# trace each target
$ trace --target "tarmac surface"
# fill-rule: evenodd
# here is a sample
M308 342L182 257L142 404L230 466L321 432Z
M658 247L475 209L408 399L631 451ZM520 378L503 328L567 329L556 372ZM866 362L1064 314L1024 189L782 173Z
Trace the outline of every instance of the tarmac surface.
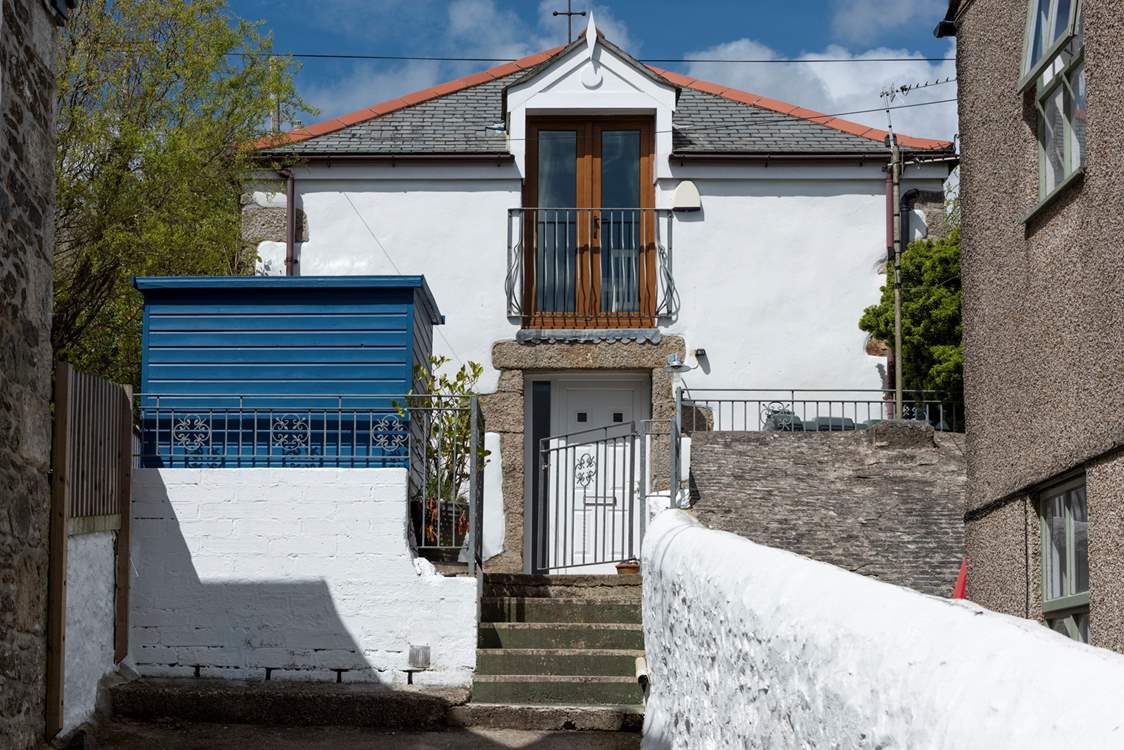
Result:
M277 727L235 724L213 724L170 722L144 723L118 720L102 727L96 735L96 747L100 750L241 750L251 748L278 750L466 750L470 749L497 750L512 748L536 750L633 750L640 747L640 735L633 733L584 731L570 732L549 732L482 728L427 732L392 731L341 727Z

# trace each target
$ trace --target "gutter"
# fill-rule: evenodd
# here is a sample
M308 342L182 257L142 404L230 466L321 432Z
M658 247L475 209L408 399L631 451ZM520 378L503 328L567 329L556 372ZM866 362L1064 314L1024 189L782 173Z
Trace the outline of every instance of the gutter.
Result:
M424 162L494 162L498 164L514 162L514 155L508 152L423 153L398 153L394 154L376 153L321 154L303 154L297 151L283 153L263 153L259 159L266 161L281 157L299 157L304 164L322 162L330 165L333 161L348 162Z

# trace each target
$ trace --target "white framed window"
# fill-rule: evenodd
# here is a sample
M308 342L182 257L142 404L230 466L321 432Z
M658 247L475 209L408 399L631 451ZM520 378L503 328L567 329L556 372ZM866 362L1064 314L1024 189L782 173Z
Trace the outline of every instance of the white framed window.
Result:
M1042 492L1039 499L1042 534L1042 605L1044 617L1051 628L1076 640L1089 643L1089 606L1088 515L1085 482L1083 476Z
M1025 91L1033 85L1036 106L1039 149L1039 200L1044 202L1083 170L1086 161L1085 128L1087 107L1082 0L1030 0L1020 90Z

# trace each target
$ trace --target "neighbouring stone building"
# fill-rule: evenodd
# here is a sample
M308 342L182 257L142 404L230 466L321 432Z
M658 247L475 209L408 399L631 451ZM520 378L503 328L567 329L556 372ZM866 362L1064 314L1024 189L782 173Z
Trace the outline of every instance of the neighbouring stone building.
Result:
M1116 0L1024 0L954 0L936 35L957 37L962 159L963 305L968 442L968 490L966 538L969 598L994 609L1044 621L1058 631L1100 646L1124 651L1124 364L1124 258L1118 246L1124 223L1118 176L1124 168L1124 90L1119 73L1124 62L1124 13Z
M51 262L53 246L54 106L55 81L52 66L55 27L74 0L4 0L0 31L0 145L0 291L0 485L3 489L3 511L0 515L0 746L11 748L35 747L41 739L44 717L46 593L47 589L51 357L50 338Z
M961 519L965 485L963 433L935 432L927 424L887 421L864 432L694 432L691 445L691 484L694 515L708 527L738 534L759 543L780 548L894 584L945 597L951 596L963 558L963 527Z

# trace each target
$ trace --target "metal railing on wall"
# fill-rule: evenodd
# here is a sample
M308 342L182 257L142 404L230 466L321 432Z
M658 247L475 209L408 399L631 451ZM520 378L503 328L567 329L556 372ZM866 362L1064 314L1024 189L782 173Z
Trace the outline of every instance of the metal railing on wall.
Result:
M508 317L520 319L524 326L557 328L578 327L652 327L658 319L672 319L678 314L679 300L672 270L673 253L672 236L673 216L670 210L646 208L520 208L508 210L508 268L506 282Z
M894 391L879 389L716 389L680 388L677 394L677 410L681 432L716 431L832 432L862 430L892 418L924 422L941 431L962 432L964 422L963 405L936 391L905 391L902 412L895 414Z

